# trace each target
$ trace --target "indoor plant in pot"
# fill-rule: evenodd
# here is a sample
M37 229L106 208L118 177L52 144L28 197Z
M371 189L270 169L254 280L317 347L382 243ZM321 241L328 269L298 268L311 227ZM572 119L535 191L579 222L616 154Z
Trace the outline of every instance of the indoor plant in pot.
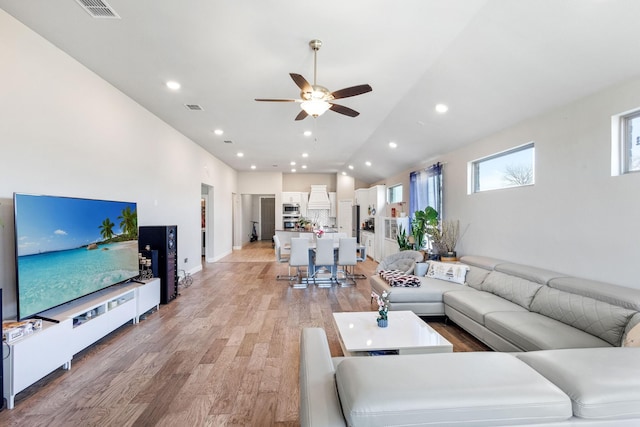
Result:
M423 210L415 211L412 223L412 234L415 244L415 250L424 251L428 237L431 242L432 249L436 250L440 240L439 215L437 211L432 206L428 206Z
M455 261L457 256L455 249L459 236L459 220L443 220L441 224L440 236L440 240L439 244L442 251L441 255L452 261Z

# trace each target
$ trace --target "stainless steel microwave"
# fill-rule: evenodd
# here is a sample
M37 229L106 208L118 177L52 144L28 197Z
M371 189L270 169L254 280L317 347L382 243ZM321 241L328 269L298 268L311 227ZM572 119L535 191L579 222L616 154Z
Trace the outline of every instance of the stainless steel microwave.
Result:
M300 208L298 204L283 204L283 215L291 216L292 215L299 215L300 213Z

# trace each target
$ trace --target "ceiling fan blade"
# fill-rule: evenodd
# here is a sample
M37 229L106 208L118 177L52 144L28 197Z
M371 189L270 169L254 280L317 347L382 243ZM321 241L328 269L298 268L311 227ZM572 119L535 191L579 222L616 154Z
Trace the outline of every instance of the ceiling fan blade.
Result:
M295 121L297 121L305 119L308 115L307 111L301 110L299 114L296 116Z
M373 91L372 90L371 86L367 84L362 84L364 85L360 85L342 89L331 93L334 99L338 99L350 97Z
M291 78L292 78L298 87L304 92L311 92L313 91L312 87L306 79L301 75L293 73L290 73Z
M357 117L360 113L350 108L341 105L335 104L331 104L330 109L335 112L352 117Z
M255 101L266 102L296 102L299 100L291 99L255 99Z

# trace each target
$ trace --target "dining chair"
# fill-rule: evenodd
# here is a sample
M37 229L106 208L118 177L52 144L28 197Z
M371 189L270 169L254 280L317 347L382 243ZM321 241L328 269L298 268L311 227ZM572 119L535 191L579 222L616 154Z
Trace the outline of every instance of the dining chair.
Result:
M339 272L343 272L345 276L345 282L339 282L341 286L350 286L356 284L354 273L354 270L357 263L357 246L356 237L345 238L339 238L338 255L338 268L342 267L342 270L338 270L336 273L336 278ZM352 271L350 273L348 268L351 267ZM350 279L353 282L349 282Z
M331 273L329 281L323 280L318 285L318 287L331 287L333 281L335 277L335 266L334 243L333 239L323 238L318 238L316 241L316 246L313 264L313 272L312 276L316 285L319 273L328 271Z
M276 260L279 263L289 263L290 253L291 253L290 248L285 248L277 235L274 235L273 238ZM288 275L277 275L275 280L285 280L292 281L296 276L291 276L291 267L289 264L288 269Z
M308 269L309 263L309 247L310 243L308 239L303 237L299 237L295 238L291 238L291 253L289 259L289 267L296 267L297 276L291 276L292 280L297 277L297 282L293 283L292 287L298 289L307 287L309 273ZM302 277L301 268L303 267L307 268L306 277Z

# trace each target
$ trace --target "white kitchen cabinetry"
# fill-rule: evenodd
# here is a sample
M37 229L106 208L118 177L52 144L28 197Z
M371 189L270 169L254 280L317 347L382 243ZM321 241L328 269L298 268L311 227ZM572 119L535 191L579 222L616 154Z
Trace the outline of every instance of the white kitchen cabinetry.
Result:
M375 260L376 259L375 248L375 237L374 233L369 232L365 231L361 231L361 243L366 249L366 255L371 258Z
M15 395L37 381L59 368L70 369L73 355L130 321L136 323L140 315L159 305L160 299L160 279L156 278L147 281L143 284L131 283L111 287L47 311L40 314L45 318L52 319L58 322L44 321L42 329L3 346L4 394L9 409L13 408Z
M333 218L337 217L337 193L335 192L328 192L328 196L330 203L330 208L329 217L333 217Z
M376 185L369 188L369 204L376 210L376 215L382 216L386 216L388 214L385 212L386 206L386 185Z
M309 192L301 192L300 195L300 215L306 218L308 209L307 208L308 206Z
M355 189L355 204L360 206L360 216L362 219L367 218L370 216L367 211L369 206L369 189L368 188L364 189Z
M282 192L282 196L281 194L283 204L300 204L301 202L301 193L299 192Z

